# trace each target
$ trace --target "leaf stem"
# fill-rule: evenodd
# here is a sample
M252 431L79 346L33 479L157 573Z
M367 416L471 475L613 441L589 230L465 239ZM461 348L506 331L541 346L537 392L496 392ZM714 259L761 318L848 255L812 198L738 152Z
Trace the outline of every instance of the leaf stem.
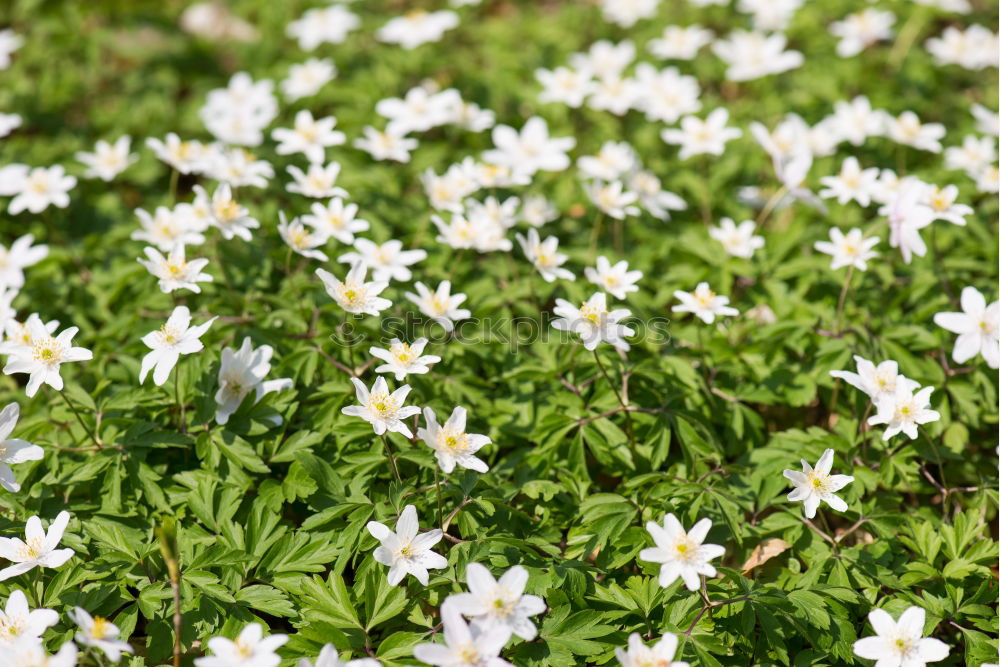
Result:
M86 425L81 415L77 409L65 394L64 389L60 389L58 392L74 414L78 422L99 449L103 448L103 444L92 429Z

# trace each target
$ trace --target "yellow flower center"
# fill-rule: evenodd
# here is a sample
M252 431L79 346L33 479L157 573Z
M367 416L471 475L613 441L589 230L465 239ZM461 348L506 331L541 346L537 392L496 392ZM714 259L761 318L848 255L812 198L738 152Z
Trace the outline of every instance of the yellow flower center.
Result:
M93 624L91 630L91 636L97 639L101 639L105 638L110 629L111 624L105 619L99 616L95 616L93 619Z
M24 545L18 548L17 555L20 560L24 561L37 559L43 553L44 538L40 537L35 537L26 541Z
M58 363L62 357L63 347L56 339L51 337L33 343L33 359L47 365L52 365Z

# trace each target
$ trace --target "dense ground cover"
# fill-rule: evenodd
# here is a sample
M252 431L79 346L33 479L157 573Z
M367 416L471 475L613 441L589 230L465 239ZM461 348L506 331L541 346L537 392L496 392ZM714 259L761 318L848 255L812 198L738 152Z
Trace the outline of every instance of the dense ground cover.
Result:
M333 644L345 660L369 657L387 664L501 664L644 664L640 642L693 665L869 664L872 649L959 666L997 662L997 305L997 175L996 7L986 2L604 2L484 2L450 9L438 37L423 22L384 32L387 21L425 3L235 0L206 21L179 2L16 2L0 7L1 114L0 163L0 314L6 333L0 403L20 406L0 417L4 442L0 468L0 600L0 665L39 665L39 645L68 664L124 663L230 665L271 666L269 641L223 644L258 622L287 665ZM168 256L178 240L212 279L167 292L185 270ZM77 154L124 135L132 145L94 167L110 180L90 176ZM409 505L426 537L407 548L392 532ZM18 167L63 166L76 180L59 202L61 187ZM788 38L771 53L740 44L740 30ZM37 518L65 529L57 550L32 540ZM15 623L18 600L55 612L34 616L37 633ZM370 284L340 286L359 256L382 291ZM391 391L408 384L406 400L366 396L380 376ZM166 157L145 141L199 140ZM420 297L446 280L464 302ZM188 308L192 328L177 360L180 307ZM489 577L527 575L497 599ZM329 179L294 176L313 162L332 167ZM353 145L368 125L387 132L365 149ZM426 252L401 259L363 239ZM694 24L712 32L677 36L664 28ZM337 198L369 224L349 226ZM310 66L317 79L291 69L311 58L331 60ZM66 338L47 339L75 326L76 362ZM423 353L391 347L428 337ZM618 274L598 256L642 273ZM465 426L444 421L464 407ZM867 256L860 238L880 238ZM427 44L395 44L426 33Z

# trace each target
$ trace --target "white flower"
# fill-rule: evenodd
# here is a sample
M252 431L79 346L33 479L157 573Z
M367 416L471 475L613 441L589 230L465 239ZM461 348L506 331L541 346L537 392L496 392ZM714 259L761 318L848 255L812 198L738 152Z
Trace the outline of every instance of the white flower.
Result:
M278 231L283 241L298 255L323 261L327 261L328 257L325 253L316 249L326 244L327 237L321 233L311 233L297 217L288 222L283 212L279 210L279 218Z
M644 275L638 270L628 271L628 261L622 260L612 265L604 255L597 257L596 267L586 267L583 272L587 280L608 292L618 299L625 299L628 293L638 291L638 286L634 283Z
M830 375L843 380L866 394L876 403L884 397L895 395L897 385L907 386L911 391L917 388L919 384L899 374L897 362L890 360L883 361L877 366L872 362L855 354L854 358L858 373L837 370L830 371Z
M0 571L0 582L29 571L35 567L58 568L74 555L74 550L69 548L56 549L70 520L70 513L62 510L50 525L48 531L43 530L39 516L32 516L27 519L25 530L25 539L0 537L0 556L14 563Z
M536 116L528 119L519 133L511 127L501 124L492 129L492 138L496 148L484 152L483 159L490 163L517 169L529 174L539 171L561 171L569 167L570 161L566 153L577 144L574 137L550 138L547 122L542 118Z
M820 182L827 187L819 193L821 197L827 198L836 197L839 203L843 205L853 200L862 206L867 206L871 203L872 195L878 189L879 170L876 166L862 170L857 159L853 156L845 159L842 164L840 172L836 175L820 177Z
M554 205L542 195L526 196L522 202L520 214L520 219L534 227L540 227L546 223L551 221L558 217L558 212Z
M69 205L70 199L67 193L77 184L77 178L65 174L64 168L60 165L49 167L37 167L30 170L20 185L20 189L10 202L7 210L12 216L26 210L32 213L39 213L50 206L64 208Z
M923 192L921 203L929 207L935 213L935 219L943 220L959 226L966 226L965 216L973 214L973 209L969 206L957 203L958 191L957 186L951 185L940 188L934 185L928 185Z
M423 412L427 428L418 428L417 436L435 451L435 456L443 472L450 474L456 466L482 473L489 472L487 464L475 456L476 452L484 446L493 442L486 435L466 433L466 409L460 406L455 408L444 425L439 425L434 411L430 408L424 408Z
M497 581L485 566L471 561L466 568L466 576L469 592L450 595L444 603L472 619L472 627L481 632L488 632L498 628L528 641L535 638L537 630L530 617L545 612L546 604L540 596L523 594L529 578L528 570L517 564L506 571Z
M377 296L387 287L388 282L380 281L365 282L367 268L364 262L358 261L351 268L343 282L337 279L325 269L317 269L315 273L321 280L328 294L348 313L378 315L380 311L387 309L392 305L391 301Z
M577 165L583 177L606 181L617 180L626 176L636 169L639 163L637 154L632 146L626 142L619 142L607 141L602 144L601 148L596 156L582 156L577 161Z
M449 564L445 558L430 549L442 539L443 534L440 529L435 529L419 534L417 511L413 505L406 505L400 515L394 532L380 522L370 521L367 525L368 532L381 543L375 550L373 556L377 562L389 566L388 579L389 584L395 586L408 574L412 574L425 587L429 580L428 570L445 568Z
M200 272L208 264L209 260L205 258L186 260L184 245L178 244L171 250L166 258L155 248L148 247L143 250L148 259L138 258L139 263L146 267L150 274L158 278L160 291L167 293L182 289L187 289L195 293L200 293L201 289L197 282L212 282L212 275Z
M993 194L994 193L1000 192L1000 168L996 165L988 165L975 174L969 174L976 180L976 187L980 192Z
M268 187L268 180L274 176L274 170L270 163L239 147L235 147L228 150L215 150L206 161L205 172L207 176L235 187L250 186L260 188Z
M988 67L996 67L1000 54L1000 44L996 33L979 24L972 24L964 31L952 25L945 28L940 38L931 38L926 41L925 47L939 65L956 64L969 70L978 70Z
M316 659L315 664L311 663L308 658L301 658L296 667L380 667L381 663L378 660L370 658L362 658L345 661L340 660L337 649L331 644L325 644Z
M800 67L804 61L802 53L795 51L786 51L787 39L783 33L766 34L759 32L750 32L742 30L734 30L724 39L717 39L712 47L717 56L727 64L726 78L733 81L746 81Z
M212 225L219 229L225 239L230 240L236 235L245 241L250 241L252 237L251 229L256 229L260 227L259 222L248 214L247 209L238 204L232 196L232 187L227 183L222 183L215 190L210 201L210 209L212 216ZM194 186L199 198L207 200L207 193L199 186Z
M189 309L184 306L176 306L163 327L144 336L141 341L152 350L142 358L139 379L142 384L152 368L154 385L161 386L168 380L170 372L177 363L180 355L194 353L202 350L204 346L199 339L218 318L214 317L203 324L193 327L189 326L191 319Z
M753 256L755 250L764 247L764 237L754 235L755 225L754 220L745 220L737 226L731 218L723 217L720 222L720 227L709 227L709 234L712 238L721 243L728 254L737 257L749 259Z
M886 123L886 131L889 138L898 143L919 149L937 153L942 151L940 140L945 134L945 127L938 123L922 123L913 111L905 111L897 118L888 117Z
M22 324L11 316L4 325L5 337L4 343L0 343L0 354L10 355L20 348L26 352L30 352L35 341L32 332L43 331L47 334L52 334L58 327L59 323L56 319L43 324L37 313L31 313ZM7 292L8 297L14 292Z
M290 37L297 39L300 48L310 52L323 43L340 43L344 41L349 33L360 25L360 18L342 4L334 4L324 8L309 9L298 19L289 23L286 27L286 34Z
M929 409L932 387L923 387L914 395L915 383L909 381L905 382L897 382L894 393L884 393L875 402L876 414L869 418L868 425L885 424L886 428L883 434L883 440L887 440L901 431L912 439L917 439L917 426L940 420L940 413Z
M884 131L886 117L884 112L873 110L867 96L859 96L848 102L843 100L836 102L834 115L831 122L834 130L845 140L856 146L863 144L868 137L881 135Z
M8 28L0 31L0 70L8 68L11 63L11 55L20 48L24 42L23 38L12 30Z
M0 413L0 486L11 492L18 492L21 486L16 480L9 466L14 464L43 459L44 452L41 448L22 439L9 438L19 418L19 407L17 403L9 403ZM0 621L0 639L5 627Z
M287 191L313 198L347 197L348 193L342 188L335 185L340 172L341 166L336 162L331 162L325 166L315 163L310 164L306 173L294 165L287 166L287 171L292 175L294 182L287 185Z
M375 107L376 113L388 119L387 131L404 135L410 132L422 132L449 122L452 116L452 100L448 96L436 95L424 87L418 86L408 90L404 98L388 98L380 100Z
M666 129L661 132L661 137L667 144L676 144L681 146L679 156L682 160L700 154L722 155L727 142L742 135L742 130L726 126L729 119L729 113L727 109L721 107L712 111L705 120L692 116L685 116L680 123L681 129Z
M72 339L78 331L77 327L69 327L55 337L51 336L39 319L29 319L27 323L30 330L31 346L20 346L13 349L3 370L4 374L23 373L30 374L26 389L27 396L33 397L43 383L47 384L58 390L62 390L64 384L60 374L60 367L62 363L90 360L94 356L90 350L72 346Z
M263 380L270 370L270 360L274 351L269 345L263 345L255 350L249 337L245 337L238 352L229 347L223 348L218 378L219 387L214 397L217 404L215 419L218 424L223 425L227 423L230 417L240 406L247 395L254 391L253 405L257 403L267 394L292 388L292 379L284 378L272 380ZM282 421L279 415L268 419L275 425L279 425Z
M455 100L452 116L452 122L472 132L480 132L484 130L492 128L496 123L495 114L492 110L483 109L474 103L464 101L459 98ZM443 91L440 95L447 93L449 91Z
M623 28L631 28L638 20L654 16L658 7L660 0L600 0L604 19Z
M390 240L379 245L368 239L357 238L354 242L355 251L346 253L338 257L337 261L353 265L358 262L362 262L372 269L373 279L377 281L409 281L412 277L412 272L408 267L427 258L426 250L419 249L402 251L403 243L398 240Z
M273 82L269 80L254 81L247 72L238 72L231 77L226 87L215 89L209 92L205 103L198 112L207 130L223 143L244 146L258 146L264 141L263 131L278 114L278 103L273 94Z
M591 85L588 100L588 106L595 110L603 110L619 116L626 114L629 110L642 95L644 91L639 87L634 79L615 76L597 78Z
M639 554L640 560L662 564L659 576L659 584L663 587L668 587L680 576L689 592L699 589L699 575L714 577L717 571L708 561L722 556L726 552L722 546L703 543L712 525L712 521L707 518L700 519L687 533L673 514L666 514L662 526L652 521L646 523L646 527L656 546L643 549Z
M62 644L58 652L51 656L47 654L42 643L24 642L17 642L7 646L0 645L0 657L8 667L75 667L77 663L77 647L71 640Z
M878 252L871 249L881 241L878 237L863 238L863 232L858 228L851 229L846 236L840 229L833 227L830 231L830 241L819 241L814 244L816 251L832 256L831 271L847 266L852 266L861 271L865 271L867 267L867 261L877 256Z
M0 113L0 137L8 136L11 132L22 125L22 117L17 114L12 114Z
M29 172L28 166L23 164L15 163L0 167L0 196L13 196L18 194L24 186L26 180Z
M405 399L411 389L409 385L403 385L390 394L385 379L380 376L373 383L371 391L357 378L351 378L359 405L347 406L342 409L343 414L360 417L369 422L377 435L382 435L388 431L398 432L410 438L413 434L403 420L420 412L420 408L415 406L404 406Z
M624 189L624 185L620 180L607 183L599 181L594 181L583 185L585 192L594 204L605 214L617 220L622 220L629 216L636 216L640 214L640 209L634 205L638 198L638 194Z
M639 633L633 633L629 636L627 649L615 648L615 654L622 667L654 667L662 665L664 667L689 667L689 663L681 661L673 661L678 645L678 637L670 632L664 634L660 640L655 645L648 647L644 644Z
M848 509L848 505L835 493L854 480L852 475L830 475L834 454L833 449L826 449L813 469L806 460L801 459L802 471L784 470L783 474L796 488L786 497L791 502L802 501L805 515L809 519L814 518L821 501L825 502L833 509L841 513Z
M538 270L545 281L550 283L559 278L570 280L574 279L573 273L561 267L568 259L566 255L558 252L558 238L551 236L547 237L544 242L540 241L538 231L532 228L528 230L527 237L520 234L515 235L526 256Z
M927 248L918 231L929 225L935 219L934 211L919 201L925 186L918 182L911 182L901 187L894 199L879 209L879 214L887 216L890 230L889 245L894 248L899 247L905 263L909 264L914 254L921 257L926 254Z
M428 338L419 338L411 344L403 343L399 339L393 338L388 349L373 347L369 348L369 353L376 358L388 362L375 368L375 373L393 373L397 381L403 380L407 374L424 374L430 371L429 365L442 361L438 355L423 355L422 353L428 341Z
M561 318L553 321L553 328L578 334L585 348L590 351L595 350L599 343L606 342L621 350L629 350L631 345L623 338L636 334L633 329L619 322L632 314L628 309L618 309L609 312L607 308L606 295L602 292L597 292L578 307L563 299L557 299L554 313Z
M714 36L712 31L704 29L699 25L695 24L688 26L669 25L665 27L660 38L650 40L647 44L647 49L654 55L662 59L685 60L691 60L695 58L699 49L711 43Z
M669 211L674 210L683 210L688 207L682 198L672 192L663 189L659 180L653 173L643 170L637 170L628 178L627 185L630 190L638 195L638 203L651 215L661 220L666 220L670 218Z
M934 315L935 324L953 333L958 334L952 353L952 357L956 363L963 363L981 353L991 369L1000 368L1000 301L995 301L987 306L983 294L973 287L969 286L964 288L961 294L961 304L963 312L941 312Z
M39 262L48 256L49 248L45 244L33 245L34 239L33 234L26 234L16 239L9 248L0 243L0 293L10 288L18 291L24 284L24 269Z
M391 131L387 128L384 132L366 125L363 129L364 137L355 139L353 143L355 147L368 153L376 160L390 160L405 163L410 162L410 152L416 149L420 143L416 139L409 137L397 130Z
M1000 135L1000 114L992 110L981 104L971 104L970 109L973 116L977 121L976 130L981 133L996 136Z
M718 295L711 290L707 282L702 282L697 285L695 290L690 293L678 290L674 292L674 296L681 301L681 305L673 306L672 312L691 312L707 324L712 324L717 316L735 316L739 314L738 310L727 305L729 301L728 297Z
M327 58L322 59L310 58L303 63L290 65L288 76L280 84L281 89L287 101L293 101L314 95L336 76L337 70L332 60Z
M130 154L131 138L127 135L123 135L113 145L102 139L97 142L93 153L83 152L76 153L76 159L88 167L84 175L89 178L99 178L107 182L111 181L120 173L137 160L137 155Z
M648 120L673 124L683 115L696 113L701 110L700 89L698 82L693 76L683 75L673 66L658 70L649 63L638 63L635 72L635 87L643 93L634 102L635 109L642 110Z
M575 69L564 67L558 67L553 70L549 70L541 68L535 70L535 77L543 88L539 95L539 101L543 103L561 103L573 108L580 108L591 89L593 73L588 69Z
M118 639L119 629L115 624L100 616L93 617L84 609L78 606L69 613L70 618L81 628L75 635L76 641L82 645L101 649L108 657L111 662L116 663L120 660L122 653L134 653L134 649L126 642Z
M193 173L201 169L208 154L209 147L196 140L186 141L181 140L175 133L168 133L163 140L152 137L146 138L146 145L155 153L157 158L183 174Z
M829 27L829 32L840 39L836 48L837 54L844 58L856 55L869 46L881 40L889 40L893 34L892 27L896 19L895 15L890 12L869 7L856 13L850 14L840 21L833 21Z
M616 44L606 40L600 40L592 44L588 52L571 54L570 61L573 67L592 71L595 76L600 78L620 76L628 66L635 58L636 51L633 43L629 40L624 40Z
M376 37L382 42L398 44L404 48L410 50L425 43L439 41L445 32L457 26L459 22L458 16L454 11L445 10L429 12L417 8L390 20L376 32Z
M0 610L0 647L21 644L41 644L41 636L45 630L59 622L59 615L55 610L41 608L33 610L29 608L26 596L21 590L13 590L7 600L5 609Z
M950 649L945 643L934 638L924 638L925 612L921 607L910 606L902 614L896 622L886 610L876 608L869 613L868 618L876 635L863 638L856 641L853 646L854 654L862 658L876 660L878 667L924 667L925 663L943 660L949 655Z
M944 152L945 167L950 170L962 170L971 175L980 171L995 162L997 158L996 138L988 136L978 137L971 135L965 135L961 146L947 147Z
M418 290L416 294L408 292L405 296L419 308L420 312L441 325L447 331L453 331L455 321L468 318L471 314L469 310L458 307L465 301L466 295L461 293L451 294L451 283L447 279L438 284L437 289L432 291L421 282L415 282L414 287Z
M295 116L293 128L277 128L272 131L271 136L273 140L279 142L276 151L279 155L288 155L302 152L310 163L320 163L324 161L325 155L325 148L345 144L346 138L342 132L333 129L337 122L335 118L331 116L315 120L309 110L300 110Z
M161 251L168 252L177 245L198 245L205 242L205 238L199 229L192 224L193 217L189 215L181 215L186 209L173 210L159 205L152 216L146 210L136 208L135 212L140 222L141 228L130 235L131 239L145 242L155 246ZM201 204L196 198L196 204ZM196 207L192 204L192 210Z
M264 627L258 623L247 624L234 641L223 637L214 637L208 640L207 647L214 655L195 658L194 662L197 667L277 667L281 662L281 658L275 651L289 640L286 634L274 634L264 637Z
M355 234L369 230L370 224L365 220L355 218L359 207L355 204L346 204L343 199L336 197L331 199L326 206L316 202L311 205L311 214L302 215L302 222L314 228L320 236L332 237L345 244L353 244L355 240Z
M446 603L441 607L441 617L443 622L445 644L428 643L416 645L413 650L414 657L423 662L438 667L513 667L512 664L497 656L509 638L509 632L502 628L498 627L486 632L479 632L474 628L470 628L456 608Z

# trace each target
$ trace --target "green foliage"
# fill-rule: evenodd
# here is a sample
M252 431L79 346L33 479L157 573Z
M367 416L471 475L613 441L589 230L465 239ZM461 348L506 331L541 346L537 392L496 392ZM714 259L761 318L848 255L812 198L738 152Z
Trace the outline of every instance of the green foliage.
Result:
M297 109L334 116L349 138L375 122L374 104L431 78L518 128L532 114L547 118L553 136L576 136L576 155L594 154L605 140L629 140L646 165L690 205L666 224L645 214L623 225L625 258L645 275L627 305L638 320L672 317L666 339L643 338L626 356L598 348L610 384L589 354L552 340L498 341L482 323L462 342L439 335L426 350L443 358L428 375L410 376L410 402L446 416L456 404L469 409L469 431L489 434L487 475L458 470L444 477L441 500L448 536L436 549L450 561L422 587L411 577L389 587L366 522L393 523L405 504L417 505L422 529L438 524L437 465L424 443L391 436L403 480L395 481L381 441L364 422L340 413L355 397L344 367L365 363L368 344L349 349L331 336L345 318L312 275L317 263L290 256L276 232L277 212L306 213L306 201L284 191L285 166L302 162L261 149L278 174L270 188L240 190L239 199L263 223L252 243L222 242L208 267L217 279L200 294L180 297L199 321L218 314L201 354L183 357L165 387L137 384L142 335L159 327L175 303L137 263L134 209L170 205L168 170L149 151L114 183L80 179L69 208L0 219L3 242L29 232L50 245L50 257L32 269L14 308L81 328L75 342L94 351L94 361L63 366L67 397L104 444L96 448L68 406L49 388L26 400L17 375L0 377L3 400L21 403L22 419L13 435L44 446L44 460L15 467L21 493L0 492L0 536L22 535L25 518L68 510L74 516L63 542L78 554L61 568L0 583L0 596L29 587L64 619L45 637L51 650L72 635L66 612L77 604L113 620L137 650L126 666L165 664L175 645L170 558L177 558L185 666L213 635L234 636L250 620L292 637L281 651L288 665L330 643L353 657L370 654L393 666L413 663L412 646L433 639L443 599L465 588L465 566L476 560L497 574L518 563L531 573L527 591L547 600L536 641L513 640L503 655L519 666L607 664L631 634L681 633L679 658L697 665L858 665L850 646L871 631L865 616L877 605L896 615L912 603L927 609L927 630L953 647L947 665L994 663L997 655L997 376L978 358L957 369L949 358L954 336L931 322L969 284L994 298L997 278L997 202L930 153L902 149L879 137L856 150L859 160L960 188L959 200L976 208L966 228L935 223L927 256L905 265L886 242L885 220L854 206L833 205L827 218L799 203L775 212L763 231L768 243L752 261L729 258L708 242L705 223L756 216L734 193L743 185L775 186L769 161L747 132L718 159L679 160L646 119L538 103L534 68L557 66L598 38L644 43L669 23L699 22L721 34L749 23L732 9L663 1L661 15L626 32L603 22L591 3L486 1L440 42L410 52L374 42L373 31L408 2L355 2L364 25L340 45L323 45L313 55L334 58L340 74L316 96L283 107L274 127L288 127ZM277 80L305 56L283 31L310 3L236 0L229 6L261 30L253 44L194 39L176 29L182 2L15 2L0 7L0 21L28 38L1 79L0 110L22 114L26 126L0 142L3 163L66 164L100 138L165 136L208 139L197 113L206 95L238 70ZM788 34L807 64L786 74L738 84L723 81L723 65L707 52L679 67L700 79L703 108L728 107L734 126L774 122L791 110L815 124L839 100L865 93L876 107L947 125L947 146L974 131L968 102L997 99L996 74L936 66L920 45L956 18L911 2L889 2L900 34L916 31L911 48L882 43L849 60L837 58L825 25L858 7L839 0L813 0L798 10ZM340 180L380 241L395 237L430 252L414 273L428 285L449 278L479 322L536 316L559 297L578 304L592 293L585 281L544 283L515 250L515 266L499 253L473 256L436 243L419 175L490 148L489 136L448 127L425 134L409 165L375 161L346 145L330 152L344 166ZM921 438L884 440L863 424L866 397L830 377L829 370L851 368L851 355L899 361L901 373L935 389L931 403L942 419L922 428ZM652 542L643 526L671 511L687 526L706 516L714 522L708 541L727 547L717 577L707 581L708 609L678 582L661 589L656 566L637 559ZM291 377L295 388L243 406L224 427L212 421L220 351L247 337L276 349L270 378ZM544 230L558 236L576 274L587 264L593 209L570 172L540 175L525 192L552 198L562 215ZM856 478L841 494L850 508L805 521L781 473L834 449L836 471ZM843 275L811 248L835 224L882 236L881 256L853 280L840 334L832 334ZM706 279L744 314L717 327L672 316L673 293ZM781 538L789 548L751 570L740 570L763 540ZM389 317L404 318L408 286L393 284ZM967 21L996 27L995 7L979 2ZM838 171L844 151L816 161L812 178ZM351 321L370 340L381 335L378 317ZM745 314L757 305L771 308L775 321L759 321ZM180 199L189 200L194 178L180 179ZM633 411L617 409L623 382ZM599 247L615 257L611 232Z

